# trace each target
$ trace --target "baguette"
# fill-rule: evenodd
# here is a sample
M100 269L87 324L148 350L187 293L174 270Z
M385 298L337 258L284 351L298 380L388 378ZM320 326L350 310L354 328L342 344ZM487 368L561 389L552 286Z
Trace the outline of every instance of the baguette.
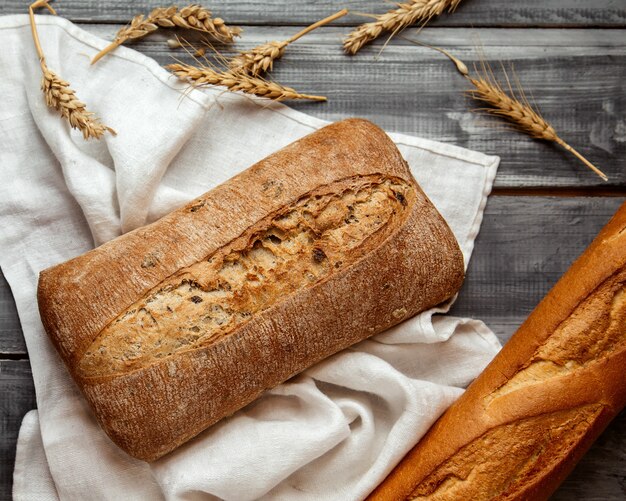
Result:
M289 378L330 355L450 298L460 287L464 274L463 257L451 230L416 183L395 145L382 130L364 120L349 120L328 126L290 145L153 224L120 237L85 254L40 273L38 300L43 326L108 436L131 456L148 461L155 460Z
M626 404L626 204L623 204L608 224L541 302L492 362L370 496L368 500L452 500L461 499L484 500L546 500L571 471L593 442Z

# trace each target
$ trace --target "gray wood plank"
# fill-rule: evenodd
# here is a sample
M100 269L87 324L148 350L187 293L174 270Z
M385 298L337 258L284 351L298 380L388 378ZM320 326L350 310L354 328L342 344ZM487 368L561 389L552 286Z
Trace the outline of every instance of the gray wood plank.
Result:
M569 27L614 26L626 26L626 5L620 0L597 0L593 2L586 0L526 0L513 2L498 0L464 0L454 15L444 15L432 24L439 26L565 26ZM379 0L265 0L261 9L255 0L239 0L227 2L200 2L211 8L215 14L234 24L299 25L308 24L345 7L356 13L383 13L392 8L392 3ZM95 2L89 0L57 1L58 14L73 20L88 22L125 23L136 14L148 12L154 7L168 4L160 0L128 1L110 0ZM0 14L25 12L28 3L20 0L5 0L0 7ZM355 24L367 21L365 17L353 14L341 20L343 24Z
M0 500L11 500L12 477L15 455L15 450L17 438L21 421L26 412L36 407L34 388L29 362L25 360L14 361L0 360Z
M507 340L543 297L588 245L624 201L624 197L607 198L513 197L492 196L488 201L482 225L469 266L466 281L450 314L480 318L486 322L503 342Z
M0 269L0 359L6 357L6 355L18 355L26 353L26 349L19 320L10 288Z
M379 47L370 47L354 58L345 56L340 49L341 28L327 28L316 31L289 48L282 61L277 63L271 78L304 92L328 95L328 103L289 103L292 107L328 120L337 120L352 116L367 117L387 129L434 139L501 156L502 162L495 186L501 188L556 187L604 189L610 187L626 190L626 30L566 30L486 29L478 31L486 58L497 70L500 61L513 64L517 75L544 115L564 138L607 173L610 179L607 184L558 146L532 139L511 129L497 120L471 111L478 106L463 94L469 85L440 54L399 39L387 48L379 60L375 60ZM452 50L469 64L477 61L475 30L435 28L423 30L422 40ZM172 62L174 57L187 58L183 52L170 50L164 41L174 33L163 31L131 45L165 65ZM254 27L248 30L245 40L237 45L245 49L267 40L287 38L295 28L270 28ZM105 38L111 38L118 27L110 25L82 25L88 30Z

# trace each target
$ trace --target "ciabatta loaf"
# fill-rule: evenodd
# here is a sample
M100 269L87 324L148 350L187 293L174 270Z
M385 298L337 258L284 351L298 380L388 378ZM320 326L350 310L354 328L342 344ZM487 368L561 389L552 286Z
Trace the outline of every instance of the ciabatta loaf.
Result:
M362 119L336 123L297 141L155 223L132 232L72 260L41 273L38 294L40 312L46 330L105 431L124 451L145 461L159 458L222 418L235 412L267 390L328 356L451 297L461 285L464 270L462 254L448 226L417 185L395 145L380 129Z
M499 354L465 393L440 419L368 499L373 500L534 500L546 500L564 479L598 436L626 403L626 204L624 204L589 247L541 302Z

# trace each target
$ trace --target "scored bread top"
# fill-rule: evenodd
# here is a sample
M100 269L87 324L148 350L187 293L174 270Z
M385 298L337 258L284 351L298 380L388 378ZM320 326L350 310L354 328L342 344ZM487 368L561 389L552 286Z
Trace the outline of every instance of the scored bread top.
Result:
M321 186L328 185L349 177L382 174L414 184L405 162L393 144L379 128L364 120L353 119L328 126L318 132L282 149L279 155L272 155L211 191L211 196L199 198L151 225L137 229L72 260L41 272L38 299L43 322L57 347L68 361L71 369L77 366L98 334L119 315L161 282L181 270L202 260L241 235L255 223ZM354 146L346 148L335 148L339 142ZM247 189L254 185L261 186L260 190ZM125 287L119 287L122 279Z
M178 352L214 343L243 323L249 321L255 313L271 306L287 295L315 284L351 264L370 246L380 242L399 219L404 219L415 198L414 187L400 179L377 175L349 178L320 188L251 227L245 234L204 259L178 271L124 311L100 333L87 350L78 367L79 373L86 378L124 373L162 360ZM369 238L368 246L362 245Z

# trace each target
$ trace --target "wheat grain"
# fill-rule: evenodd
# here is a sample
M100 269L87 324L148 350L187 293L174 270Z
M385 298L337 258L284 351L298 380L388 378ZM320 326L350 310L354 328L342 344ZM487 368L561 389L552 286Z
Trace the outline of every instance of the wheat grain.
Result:
M140 38L145 36L161 27L177 27L196 30L212 36L216 40L227 43L232 41L241 33L241 29L236 27L228 27L221 18L213 18L210 11L198 5L192 4L179 10L176 6L154 8L147 17L142 14L135 16L128 25L120 29L113 41L93 58L91 64L95 63L105 55L126 41Z
M483 111L506 119L521 131L535 138L556 142L558 137L554 128L534 109L530 105L520 102L517 98L509 96L498 83L488 78L483 77L473 78L469 76L467 78L475 88L467 92L471 97L488 105Z
M171 49L176 49L182 47L182 43L177 39L168 39L167 42L168 47Z
M92 112L87 111L85 104L78 99L74 90L70 88L70 84L61 78L48 68L39 39L34 17L34 10L41 7L47 8L52 14L56 15L55 10L49 5L47 0L38 0L29 6L29 13L32 35L36 50L38 54L43 76L41 87L47 106L54 108L60 112L62 117L68 121L71 127L82 132L84 139L94 138L99 139L107 132L116 135L115 131L101 123Z
M386 32L391 32L390 38L409 26L418 22L423 26L433 18L440 15L445 11L453 12L462 0L411 0L407 3L398 4L398 8L381 15L374 16L376 20L359 26L345 38L343 44L345 52L352 55L356 54L363 46L377 38Z
M233 42L235 37L240 35L241 29L237 27L228 27L222 18L213 18L210 11L198 5L193 4L183 8L171 18L172 23L178 27L197 30L205 33L222 42Z
M483 111L506 120L520 131L534 138L557 143L575 156L606 182L609 178L600 170L559 136L556 131L529 102L518 80L517 85L517 96L505 70L504 74L508 89L508 93L497 81L490 67L482 60L482 73L475 68L478 78L472 77L466 65L460 60L447 51L440 48L427 45L413 40L408 40L414 43L426 46L438 51L447 56L456 66L458 71L475 87L467 92L472 98L488 105Z
M84 139L94 138L98 139L102 137L107 131L114 135L116 134L114 130L104 125L95 117L93 113L88 111L85 104L80 101L76 95L75 91L71 89L69 83L59 77L52 71L48 69L44 62L42 66L43 76L41 87L44 94L47 105L59 111L62 117L68 120L72 128L78 129L82 132Z
M229 69L247 73L251 75L257 75L271 70L273 66L273 62L282 56L289 42L287 41L272 41L256 47L246 52L242 52L237 56L231 59L228 64Z
M319 27L329 23L347 14L348 10L344 9L309 26L287 40L268 42L247 51L242 52L237 56L230 60L228 66L230 70L239 73L246 73L253 76L259 75L272 69L274 61L282 56L287 46L311 31Z
M195 66L187 64L175 63L165 67L173 72L179 79L189 82L195 86L213 85L225 87L231 91L240 91L245 93L268 98L279 101L286 100L303 99L319 101L325 101L327 97L302 94L291 88L285 86L243 73L225 72L219 72L207 66Z

